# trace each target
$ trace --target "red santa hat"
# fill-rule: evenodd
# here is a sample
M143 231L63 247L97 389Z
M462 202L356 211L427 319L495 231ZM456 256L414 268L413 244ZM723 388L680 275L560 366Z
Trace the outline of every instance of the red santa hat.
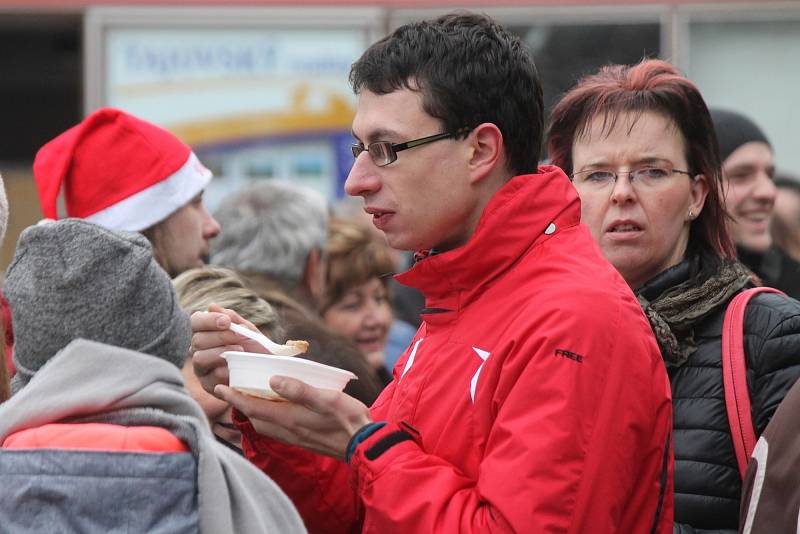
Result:
M168 131L117 109L102 108L42 147L37 153L33 167L42 210L46 218L58 219L57 205L59 195L63 188L67 216L85 219L113 230L142 231L163 220L188 203L205 188L213 174L201 164L189 147Z

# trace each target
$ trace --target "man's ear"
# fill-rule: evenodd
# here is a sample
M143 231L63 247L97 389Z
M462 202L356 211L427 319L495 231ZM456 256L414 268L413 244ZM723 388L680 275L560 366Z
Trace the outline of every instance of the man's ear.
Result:
M472 130L468 138L470 142L470 157L469 161L470 181L475 184L488 175L497 170L499 166L505 165L505 153L502 134L497 126L491 123L482 123Z
M325 273L326 265L322 253L318 248L314 248L309 253L306 260L301 282L302 287L306 290L316 304L321 301L325 288Z

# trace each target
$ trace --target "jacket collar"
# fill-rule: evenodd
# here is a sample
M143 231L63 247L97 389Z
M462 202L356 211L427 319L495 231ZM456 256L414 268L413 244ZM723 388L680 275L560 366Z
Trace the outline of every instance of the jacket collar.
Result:
M648 301L653 301L665 291L686 281L690 278L691 268L689 260L684 260L679 263L661 272L651 279L635 292L639 296L644 298Z
M485 288L517 262L533 247L547 240L561 229L579 224L580 206L577 194L566 175L559 168L547 165L539 167L539 173L514 177L497 192L487 205L471 238L461 247L424 258L416 263L410 270L395 277L399 282L417 289L425 295L427 310L458 311L483 292Z

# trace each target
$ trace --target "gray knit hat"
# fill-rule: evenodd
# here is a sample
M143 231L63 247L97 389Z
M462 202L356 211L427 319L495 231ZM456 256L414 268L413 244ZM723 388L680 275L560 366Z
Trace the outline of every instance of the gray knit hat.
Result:
M154 259L149 241L138 233L109 230L80 219L65 219L58 221L48 221L24 230L18 242L14 258L6 273L4 291L11 308L15 341L13 354L17 372L12 382L12 389L17 392L51 358L74 339L83 338L150 354L182 367L189 350L191 331L189 318L180 307L169 277Z

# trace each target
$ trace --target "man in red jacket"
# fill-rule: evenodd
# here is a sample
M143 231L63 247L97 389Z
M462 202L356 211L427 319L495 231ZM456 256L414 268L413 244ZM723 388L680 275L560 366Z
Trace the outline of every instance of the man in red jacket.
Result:
M341 392L317 389L285 377L274 377L269 385L289 402L272 402L249 397L227 387L227 369L219 354L226 349L260 350L226 329L231 321L247 324L232 311L216 308L193 316L195 369L205 387L235 405L246 455L279 483L296 504L311 532L672 532L671 418L669 385L659 352L642 310L625 283L603 257L580 220L579 198L561 169L537 165L542 134L542 91L533 62L520 40L483 15L459 14L405 26L370 47L352 67L350 80L359 99L353 126L355 162L345 185L348 194L363 197L366 210L394 248L417 250L417 263L397 280L420 290L427 298L423 324L394 370L394 380L370 409Z

